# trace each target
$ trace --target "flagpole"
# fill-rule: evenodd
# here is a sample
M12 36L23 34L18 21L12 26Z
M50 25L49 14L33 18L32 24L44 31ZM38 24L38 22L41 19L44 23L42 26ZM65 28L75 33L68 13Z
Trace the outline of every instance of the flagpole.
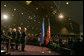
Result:
M43 49L43 45L42 48L42 53L44 53ZM43 19L43 25L44 23L44 17ZM45 34L45 33L44 32L44 34ZM44 43L44 42L43 41L43 43Z
M49 36L50 32L50 22L48 17L48 25L47 36L50 37L50 34ZM46 36L46 42L47 40L46 45L47 47L47 44L50 42L50 38L47 38ZM48 49L48 53L51 53L50 49L49 51ZM48 31L49 31L49 32L48 33Z
M45 31L44 26L44 19L43 17L42 29L42 35L40 41L40 48L41 46L44 42ZM41 53L44 53L43 48L42 46Z

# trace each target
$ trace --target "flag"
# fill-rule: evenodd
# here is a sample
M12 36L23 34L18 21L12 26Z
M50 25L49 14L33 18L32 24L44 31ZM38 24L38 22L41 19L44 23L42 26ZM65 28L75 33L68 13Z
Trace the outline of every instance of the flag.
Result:
M44 40L45 31L44 26L44 21L43 19L42 28L42 34L40 42L40 45L43 44Z
M46 46L48 44L51 39L50 36L51 38L50 29L50 23L48 19L48 25L49 23L47 33L46 42Z

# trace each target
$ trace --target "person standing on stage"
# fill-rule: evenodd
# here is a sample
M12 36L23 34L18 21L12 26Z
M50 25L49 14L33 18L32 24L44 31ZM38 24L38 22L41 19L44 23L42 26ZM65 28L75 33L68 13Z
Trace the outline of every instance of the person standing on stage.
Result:
M12 34L12 39L11 48L14 49L14 47L13 47L15 42L16 34L16 28L14 28Z
M16 50L18 50L18 46L20 45L21 33L22 35L21 31L21 27L18 27L17 33L16 44Z
M11 37L12 35L12 28L9 28L8 35L9 36ZM9 39L6 39L7 43L6 44L7 51L8 49Z
M24 28L24 31L22 32L21 43L21 51L25 51L24 50L26 42L25 41L27 34L26 35L27 28Z

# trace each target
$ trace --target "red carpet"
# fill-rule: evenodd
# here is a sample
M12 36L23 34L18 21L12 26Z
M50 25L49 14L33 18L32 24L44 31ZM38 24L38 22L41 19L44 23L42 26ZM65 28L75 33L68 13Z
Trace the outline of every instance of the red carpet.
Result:
M28 45L25 46L25 51L24 52L19 50L11 50L11 55L58 55L60 54L54 51L51 51L52 50L51 49L44 47L43 48L38 46ZM42 49L44 52L45 53L42 53ZM50 51L52 52L50 54L49 51Z

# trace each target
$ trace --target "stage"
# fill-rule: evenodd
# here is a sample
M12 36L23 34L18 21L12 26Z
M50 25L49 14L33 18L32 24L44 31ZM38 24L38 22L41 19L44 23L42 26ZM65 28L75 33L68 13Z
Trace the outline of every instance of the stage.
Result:
M25 47L25 51L15 50L10 50L10 55L59 55L59 53L51 50L52 49L46 48L48 47L43 47L43 48L39 46L27 45Z

